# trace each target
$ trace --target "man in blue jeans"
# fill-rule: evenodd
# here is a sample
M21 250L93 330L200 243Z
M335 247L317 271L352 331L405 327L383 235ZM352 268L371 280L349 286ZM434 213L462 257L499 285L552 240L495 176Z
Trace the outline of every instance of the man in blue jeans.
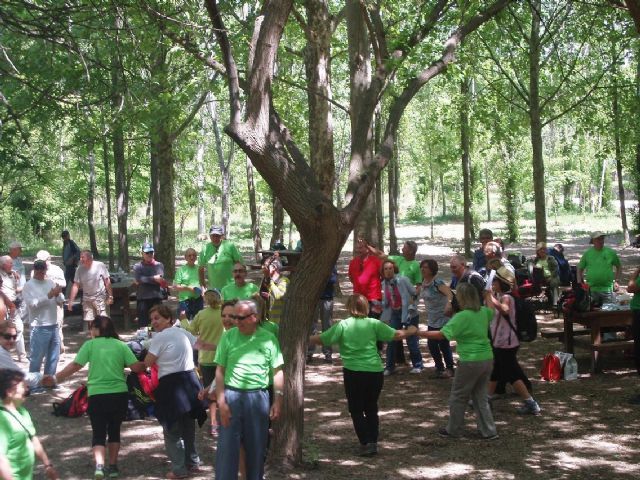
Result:
M232 328L224 333L217 347L215 361L218 366L216 372L216 394L220 420L216 460L216 479L226 479L237 478L238 472L240 446L244 447L245 453L246 480L262 480L268 438L269 420L275 420L279 417L282 405L284 378L282 370L283 359L276 337L264 328L258 328L257 306L252 300L240 300L235 308L235 318L237 322L237 328ZM268 390L271 372L273 376L273 403L270 407Z
M44 375L55 375L60 353L60 340L57 321L57 306L62 305L64 298L62 293L63 287L55 284L52 280L46 279L47 263L42 260L36 260L33 265L33 278L26 283L23 292L23 297L31 322L30 353L30 361L29 372L40 372L43 360L45 361Z

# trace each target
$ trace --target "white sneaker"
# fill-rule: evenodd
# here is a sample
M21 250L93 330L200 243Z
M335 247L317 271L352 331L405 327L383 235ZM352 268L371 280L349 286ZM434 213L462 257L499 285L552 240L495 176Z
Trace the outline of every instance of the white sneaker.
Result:
M414 367L408 372L412 374L417 374L422 373L422 369L418 367Z

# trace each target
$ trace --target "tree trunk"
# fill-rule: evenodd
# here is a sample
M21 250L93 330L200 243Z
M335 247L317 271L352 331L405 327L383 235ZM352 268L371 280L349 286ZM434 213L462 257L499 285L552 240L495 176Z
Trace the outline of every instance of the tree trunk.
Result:
M229 202L230 194L231 175L230 166L234 151L234 144L230 144L230 150L226 159L223 151L222 138L218 118L216 100L209 91L208 97L207 108L212 124L214 135L217 159L222 181L221 198L221 222L226 234L228 234L230 210Z
M88 146L88 155L89 171L87 203L87 216L90 248L94 257L99 258L99 253L97 245L94 218L94 213L95 183L96 172L95 171L95 155L93 142L90 142Z
M197 208L198 236L205 235L207 229L205 211L206 198L204 189L205 185L205 166L204 157L206 150L206 136L204 133L204 129L201 130L201 139L197 145L196 154L196 174L197 196L198 201Z
M120 113L124 100L124 78L123 67L116 49L111 55L111 104L114 121L112 128L112 143L114 163L116 203L116 211L118 227L118 267L125 272L129 272L128 233L128 220L129 192L128 188L123 126ZM116 7L115 14L115 29L116 37L123 26L123 18L121 13Z
M251 222L251 232L254 248L254 253L256 261L260 261L261 259L259 252L262 248L262 241L260 232L259 213L257 207L253 170L253 166L248 156L246 162L246 172L249 207Z
M629 245L630 241L629 232L626 215L625 194L623 179L622 154L621 151L620 125L619 96L618 86L616 74L618 73L614 71L613 86L613 100L612 102L613 116L615 155L618 186L619 204L624 245Z
M304 4L306 9L307 17L307 27L305 31L307 43L304 56L306 76L308 106L309 110L309 139L310 151L309 156L310 164L316 175L321 190L328 198L332 200L335 178L335 168L332 112L330 102L332 95L330 82L331 62L331 23L327 0L305 0Z
M394 154L391 158L387 168L388 176L389 222L389 240L390 244L389 251L392 254L398 254L399 252L396 232L396 228L398 208L398 151L397 146L394 150Z
M532 150L533 178L536 229L536 242L546 242L547 238L546 211L545 186L545 171L543 155L542 128L539 87L540 73L541 41L540 36L540 0L533 0L530 2L532 15L532 20L530 36L529 65L530 72L529 81L529 107L530 131Z
M269 248L273 248L274 245L278 242L283 242L283 232L284 214L284 210L280 201L272 192L272 233Z
M111 184L110 167L107 137L102 137L103 164L105 179L105 192L107 216L107 228L108 250L108 258L109 268L112 272L115 268L114 255L114 244L112 223L111 196Z
M173 279L175 275L175 240L176 236L175 223L174 190L174 161L172 141L163 121L154 124L154 129L151 133L151 148L152 156L155 160L156 173L153 188L153 240L156 259L164 264L164 274L166 278Z
M467 258L471 257L471 249L473 229L473 218L471 198L471 173L469 123L469 82L468 78L464 78L460 83L461 92L460 117L461 150L462 154L461 162L462 164L463 188L463 206L464 210L463 214L464 224L464 253Z

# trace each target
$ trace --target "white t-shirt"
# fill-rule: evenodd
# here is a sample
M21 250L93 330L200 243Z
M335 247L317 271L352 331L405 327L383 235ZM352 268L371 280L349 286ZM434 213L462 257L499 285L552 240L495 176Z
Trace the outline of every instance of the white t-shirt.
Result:
M1 290L13 303L17 297L17 289L20 283L15 278L13 274L7 274L4 270L0 270L0 276L2 279L2 285Z
M34 278L28 281L25 286L23 292L23 298L31 321L31 325L35 327L42 326L57 325L57 305L64 303L64 297L61 293L56 297L50 299L48 296L50 290L56 286L53 281L46 279L41 281Z
M196 338L184 329L176 327L169 327L158 333L154 333L151 339L148 351L157 357L158 373L159 378L169 374L185 371L190 371L195 368L193 357L193 346L196 342Z
M74 282L79 283L83 291L83 298L90 300L95 300L105 296L105 292L104 279L109 278L109 274L105 265L101 262L94 260L88 270L83 264L79 265L75 273Z

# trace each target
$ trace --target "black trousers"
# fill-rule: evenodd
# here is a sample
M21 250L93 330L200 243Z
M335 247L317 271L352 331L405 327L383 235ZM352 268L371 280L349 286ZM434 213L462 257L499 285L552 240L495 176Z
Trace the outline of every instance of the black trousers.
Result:
M137 304L138 326L141 327L147 327L150 323L149 315L149 311L153 306L161 304L162 300L158 298L153 298L151 299L138 299Z
M108 443L119 443L121 425L126 417L128 398L128 392L121 393L101 394L89 396L88 403L88 412L90 419L93 434L92 439L92 446L100 445L104 446L108 436Z
M343 371L344 387L348 403L348 407L359 442L363 445L370 443L377 443L379 431L378 400L383 386L384 380L383 372L373 372L355 371L344 368Z

